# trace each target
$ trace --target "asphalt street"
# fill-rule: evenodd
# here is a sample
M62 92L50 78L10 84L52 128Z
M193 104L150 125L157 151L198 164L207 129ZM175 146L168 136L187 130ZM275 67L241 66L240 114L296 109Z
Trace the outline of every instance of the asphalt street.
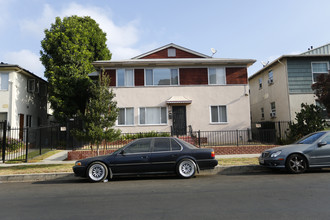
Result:
M172 176L132 178L121 178L104 183L92 184L83 179L65 180L57 180L27 183L0 183L0 211L2 220L9 219L13 220L20 219L122 219L265 219L329 219L330 213L329 205L330 197L330 171L313 171L299 175L292 175L280 172L262 172L257 174L235 175L205 175L190 179L179 179Z

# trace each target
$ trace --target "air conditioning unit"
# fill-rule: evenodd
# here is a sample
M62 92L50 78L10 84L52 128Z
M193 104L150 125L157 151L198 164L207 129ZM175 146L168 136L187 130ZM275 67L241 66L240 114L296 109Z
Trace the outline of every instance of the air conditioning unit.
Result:
M271 112L270 115L271 118L275 118L276 116L276 112Z
M274 84L273 79L268 79L268 84L273 84L273 82Z

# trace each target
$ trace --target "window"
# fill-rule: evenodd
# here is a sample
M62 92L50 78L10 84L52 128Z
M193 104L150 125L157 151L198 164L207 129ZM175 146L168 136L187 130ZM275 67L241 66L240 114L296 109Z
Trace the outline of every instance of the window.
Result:
M117 87L130 87L134 86L134 73L133 69L117 69L116 73L117 83Z
M262 89L262 78L259 78L259 89Z
M7 114L5 111L4 113L0 113L0 122L2 122L6 120L7 120Z
M268 73L268 84L273 84L274 80L273 79L273 72L271 69Z
M271 110L270 114L271 118L275 118L276 116L276 109L275 102L272 102L271 105Z
M154 147L154 152L170 151L171 149L170 139L166 138L157 138L156 140L155 138Z
M145 85L149 86L174 85L178 85L178 69L156 68L158 69L146 69L145 73L145 77L146 81L145 80Z
M211 106L211 123L226 123L227 121L227 111L226 106Z
M27 87L27 91L32 93L33 92L34 92L36 88L36 84L35 81L36 83L35 79L28 79L27 83L28 83Z
M208 74L209 84L214 85L222 85L226 84L226 77L225 68L209 68Z
M166 107L149 107L147 108L140 108L140 120L139 120L141 125L154 125L167 124L167 111Z
M30 115L26 115L26 127L31 127L32 125L32 116Z
M329 69L328 66L328 62L314 62L316 63L312 63L312 70L313 78L313 82L316 82L318 77L323 74L328 74Z
M174 48L169 48L168 51L168 57L176 57L176 49Z
M9 73L0 73L0 90L8 90L9 78Z
M261 108L261 119L264 119L264 115L265 117L264 112L264 108Z
M134 125L134 109L132 108L119 108L118 123L118 125Z
M124 149L124 153L143 153L150 152L150 147L151 139L142 139L134 142L130 145Z

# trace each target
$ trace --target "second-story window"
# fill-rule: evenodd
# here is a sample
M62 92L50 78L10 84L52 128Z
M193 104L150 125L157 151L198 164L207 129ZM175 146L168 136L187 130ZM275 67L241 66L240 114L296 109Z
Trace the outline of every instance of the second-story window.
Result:
M0 90L8 90L9 78L9 73L0 73Z
M259 78L259 89L262 89L262 78Z
M174 85L178 85L178 69L177 69L158 68L154 69L146 69L145 72L145 85L148 86L157 86Z
M326 74L328 74L329 69L328 66L328 62L314 62L313 61L312 66L313 82L316 82L318 77L321 75Z
M134 73L133 69L117 69L116 73L117 83L117 87L133 87L134 85Z
M271 69L268 73L268 84L273 84L274 83L273 76L273 72Z
M209 84L212 85L225 85L226 83L226 74L224 66L219 68L209 68L208 73Z

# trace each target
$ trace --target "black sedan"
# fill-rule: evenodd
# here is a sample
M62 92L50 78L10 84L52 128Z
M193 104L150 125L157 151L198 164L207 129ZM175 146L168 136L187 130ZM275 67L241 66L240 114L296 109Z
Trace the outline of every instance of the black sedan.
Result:
M128 175L151 174L174 173L184 178L189 178L194 176L197 171L204 169L212 169L219 163L215 158L215 152L211 149L200 149L178 138L166 137L155 137L153 138L146 138L138 139L128 144L109 155L89 158L77 161L73 169L75 176L86 177L92 182L99 182L117 175Z

